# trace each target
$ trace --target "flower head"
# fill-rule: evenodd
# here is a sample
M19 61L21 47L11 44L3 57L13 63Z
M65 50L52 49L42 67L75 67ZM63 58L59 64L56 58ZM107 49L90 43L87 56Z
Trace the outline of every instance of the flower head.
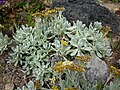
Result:
M59 90L58 86L52 86L52 90Z
M63 62L61 61L60 61L52 68L58 73L65 71L63 70L68 70L81 72L85 72L85 70L84 66L74 64L72 61L67 61L69 60Z
M69 65L66 65L66 69L68 69L72 71L83 72L85 72L86 71L84 67L84 66L73 64Z
M63 62L63 64L64 66L74 64L73 61L71 61L67 60Z
M48 79L52 82L50 83L55 85L55 82L56 80L55 77Z
M52 68L58 73L65 71L64 70L64 66L62 61L58 61L60 62L57 62L55 66Z
M90 60L92 57L88 55L84 55L82 56L76 56L75 59L78 60L85 62L91 61Z
M61 42L62 45L67 46L68 44L68 42L62 39Z
M38 16L38 15L42 18L50 17L54 15L58 12L64 10L64 8L57 8L53 9L47 8L45 10L38 12L37 12L31 15L34 16Z

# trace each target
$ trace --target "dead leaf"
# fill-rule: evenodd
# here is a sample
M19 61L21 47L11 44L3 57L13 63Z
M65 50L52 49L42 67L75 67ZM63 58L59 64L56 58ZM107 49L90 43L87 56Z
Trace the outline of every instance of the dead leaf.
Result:
M35 86L36 87L34 88L39 89L40 85L40 81L39 80L35 80L35 84L34 82Z
M10 14L9 16L11 19L16 17L15 16L14 14Z
M15 11L19 12L22 12L23 10L24 9L20 8Z
M22 12L20 12L19 15L23 17L27 17L28 15L28 13L24 11Z
M106 37L109 32L113 30L108 26L103 26L101 29L101 31L104 35Z

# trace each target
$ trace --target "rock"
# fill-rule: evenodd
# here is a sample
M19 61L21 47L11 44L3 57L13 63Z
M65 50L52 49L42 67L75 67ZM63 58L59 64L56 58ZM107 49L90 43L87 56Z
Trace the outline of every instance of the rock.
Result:
M95 83L97 81L102 83L103 85L105 83L109 75L109 72L107 64L96 56L92 56L94 57L90 60L91 61L87 63L86 66L86 73L88 82L91 84Z
M63 7L66 9L63 12L63 16L65 16L66 17L68 21L72 23L73 21L80 20L88 26L89 26L90 23L93 22L97 21L102 22L103 27L104 26L108 26L111 27L112 31L113 29L112 33L114 34L118 34L116 33L120 32L119 22L119 18L113 13L108 9L106 7L99 5L101 4L96 3L96 0L55 0L53 4L52 3L51 8L59 7Z
M5 86L5 90L13 90L14 88L14 84L12 83L7 83Z
M120 67L120 58L117 62L118 66L119 69Z

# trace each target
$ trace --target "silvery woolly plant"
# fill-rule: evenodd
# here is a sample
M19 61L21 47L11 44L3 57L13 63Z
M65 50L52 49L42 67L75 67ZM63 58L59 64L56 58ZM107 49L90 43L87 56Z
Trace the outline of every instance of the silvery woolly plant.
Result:
M111 55L111 51L110 44L107 38L104 38L104 36L102 32L100 31L102 27L101 24L102 23L96 22L93 24L91 23L88 28L87 26L86 28L85 23L84 25L81 21L77 21L75 22L77 23L73 22L73 26L72 26L68 28L66 28L67 30L68 31L64 33L70 38L70 45L74 47L74 49L69 50L73 53L69 54L72 56L79 55L77 56L83 55L87 53L90 54L94 53L95 54L99 57L101 58L106 56L110 56Z
M81 22L83 21L79 21L73 22L73 25L72 25L67 21L65 17L62 16L61 11L58 16L56 15L53 20L53 17L52 19L49 23L47 22L44 20L44 23L48 23L47 25L45 24L44 27L47 26L49 27L46 27L49 32L49 34L52 34L47 38L53 39L54 43L52 43L54 51L59 52L60 55L60 51L62 55L70 54L72 56L78 55L82 55L87 53L90 54L94 53L99 57L101 58L106 56L110 56L111 54L111 49L110 44L107 38L104 38L104 36L102 32L101 31L102 26L100 22L91 23L88 28L87 26L86 28L86 25ZM60 41L62 38L66 40L69 44L68 46L63 47L60 42ZM39 24L38 26L40 26ZM58 54L57 52L56 54ZM59 47L56 47L57 46Z
M0 54L2 54L4 50L7 50L7 47L9 43L9 39L7 35L4 36L2 32L0 32Z
M50 63L46 61L48 61L49 54L48 54L50 50L50 44L47 40L47 38L43 33L41 28L39 31L35 28L30 27L26 26L23 25L21 28L17 28L17 32L16 33L13 37L15 42L16 42L16 47L12 47L13 53L9 54L11 55L11 62L15 64L15 65L19 65L18 64L22 66L25 72L29 75L31 72L34 76L35 74L36 79L39 79L38 76L42 77L43 75L44 77L47 72L48 75L45 77L44 78L44 79L50 75L48 73L50 72ZM38 74L37 72L38 70L40 71ZM37 76L36 74L37 73Z
M15 90L37 90L34 88L35 86L33 81L29 81L27 85L22 87L23 88L17 87L17 89Z
M108 41L106 37L105 39L104 36L100 30L102 26L101 27L101 23L98 22L92 23L87 27L80 21L73 22L73 25L72 25L67 21L65 17L63 17L61 11L59 14L54 16L54 17L49 18L49 20L46 19L42 19L38 17L36 19L36 23L35 27L29 27L24 25L20 28L17 28L17 30L14 36L13 35L14 40L16 43L16 47L12 47L13 53L11 53L11 62L15 64L16 65L20 64L27 73L28 74L32 73L36 78L36 79L40 80L41 85L44 85L44 82L48 81L50 76L53 75L52 68L50 68L54 65L55 61L55 58L61 58L58 60L64 60L68 59L69 56L73 57L78 56L85 54L89 54L90 55L94 53L95 54L99 57L103 57L111 55L111 49ZM63 40L68 43L65 45L62 44L61 40Z

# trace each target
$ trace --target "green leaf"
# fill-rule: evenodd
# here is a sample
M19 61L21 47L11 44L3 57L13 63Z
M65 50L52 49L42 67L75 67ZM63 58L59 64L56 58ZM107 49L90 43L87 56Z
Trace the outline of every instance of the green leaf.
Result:
M97 56L101 58L102 58L102 56L97 50L96 52Z
M78 50L79 49L74 49L72 53L69 55L74 56L77 54Z

